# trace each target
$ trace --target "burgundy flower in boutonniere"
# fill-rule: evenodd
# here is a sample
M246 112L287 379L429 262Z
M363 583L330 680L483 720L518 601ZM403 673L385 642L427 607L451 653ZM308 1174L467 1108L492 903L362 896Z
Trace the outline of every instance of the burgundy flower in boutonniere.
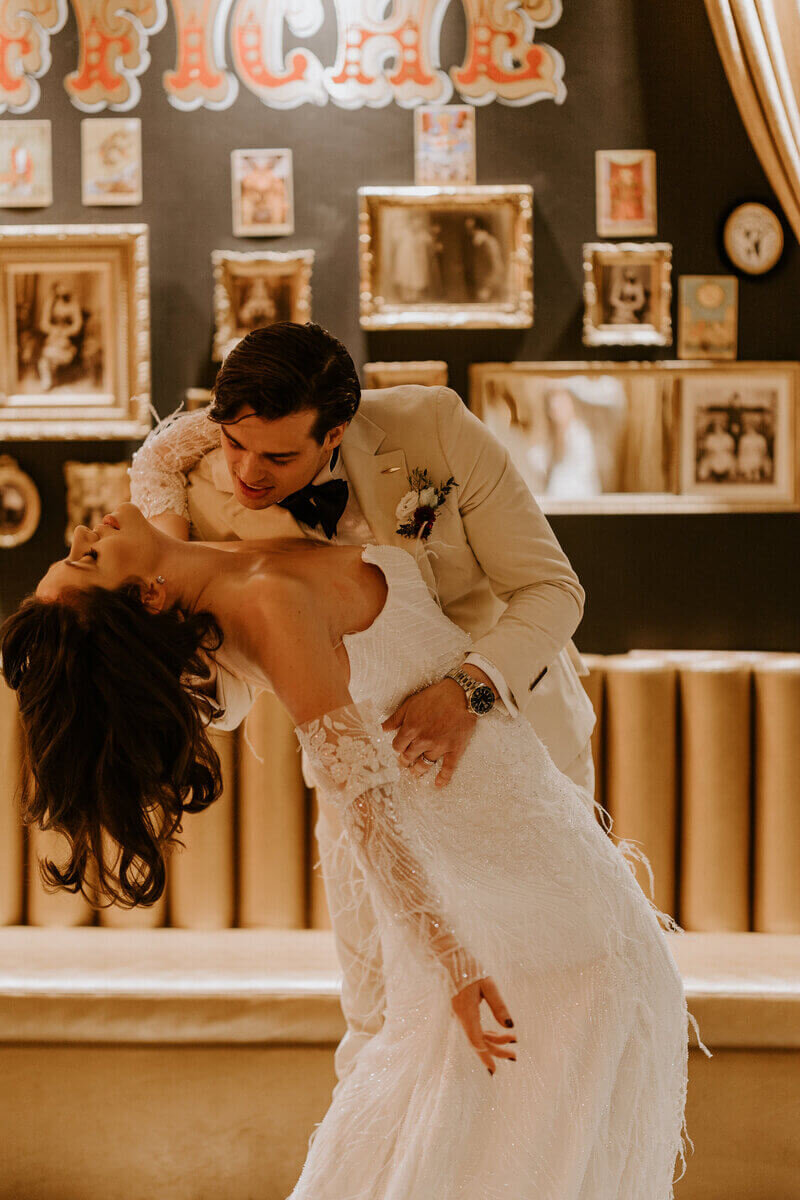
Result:
M433 484L426 470L415 468L408 477L411 488L401 499L397 506L395 515L400 524L395 531L399 534L410 538L428 540L437 515L437 510L453 486L457 486L453 476L439 486Z

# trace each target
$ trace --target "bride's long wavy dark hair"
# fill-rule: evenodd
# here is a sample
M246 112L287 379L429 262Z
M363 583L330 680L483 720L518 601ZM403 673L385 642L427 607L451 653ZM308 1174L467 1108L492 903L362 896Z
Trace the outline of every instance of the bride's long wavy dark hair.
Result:
M210 612L186 614L176 607L154 615L144 607L133 584L112 591L95 587L65 591L55 602L28 596L0 628L0 656L4 677L17 694L30 772L29 785L22 790L23 823L64 833L72 855L61 869L49 859L39 860L40 876L48 889L83 893L95 907L103 897L126 908L154 905L165 889L167 847L184 844L177 838L184 812L200 812L221 795L220 761L205 728L213 706L196 687L210 676L207 657L221 646L223 632ZM119 863L116 878L106 859L110 851Z

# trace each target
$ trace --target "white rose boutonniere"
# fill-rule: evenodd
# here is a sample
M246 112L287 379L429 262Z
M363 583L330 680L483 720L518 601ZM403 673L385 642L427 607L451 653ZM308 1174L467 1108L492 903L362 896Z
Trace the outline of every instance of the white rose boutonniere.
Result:
M401 499L397 505L395 514L399 524L396 532L406 537L427 540L436 519L436 512L453 486L458 486L452 476L444 483L438 486L433 484L426 470L415 468L408 477L410 489Z

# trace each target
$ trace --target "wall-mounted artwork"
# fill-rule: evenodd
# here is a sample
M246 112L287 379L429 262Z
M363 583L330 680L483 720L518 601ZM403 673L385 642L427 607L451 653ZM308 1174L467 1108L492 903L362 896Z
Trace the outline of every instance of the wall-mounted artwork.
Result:
M41 514L41 503L39 493L33 480L20 469L15 459L8 455L0 455L0 548L11 548L24 543L32 537L38 526Z
M526 328L533 324L532 265L532 189L528 185L453 187L437 189L421 187L360 187L360 322L367 329L417 328Z
M0 208L31 207L46 207L52 204L51 124L49 120L0 121Z
M118 8L98 0L70 0L76 21L77 64L63 82L72 103L84 112L127 111L139 104L142 79L150 65L149 39L164 28L171 8L176 37L175 68L149 80L152 87L163 85L169 102L181 110L228 108L237 98L240 83L270 108L287 109L303 104L333 103L343 108L380 107L392 102L409 109L423 103L447 104L456 88L461 98L482 106L493 101L518 106L549 98L559 105L565 100L564 59L551 45L535 40L538 30L551 28L561 18L561 0L513 0L500 6L487 0L461 0L467 29L464 57L446 70L441 65L440 30L450 0L398 0L379 10L368 0L334 0L329 8L310 0L132 0ZM63 28L69 9L63 0L45 0L26 8L23 0L13 0L0 8L0 112L27 113L39 102L39 79L51 66L49 38ZM319 34L326 20L336 27L323 30L325 43L336 47L327 66L302 42ZM228 38L232 70L228 70Z
M65 530L65 543L70 546L76 526L83 525L91 528L101 522L103 517L130 499L130 491L127 461L112 463L66 461L63 468L66 487L67 522Z
M584 303L583 342L587 345L668 345L672 343L671 302L671 245L664 243L588 243L583 246L584 266Z
M210 389L196 387L192 387L185 390L185 403L186 411L196 411L197 409L206 407L211 402L213 393Z
M304 249L282 253L266 251L242 252L213 250L215 331L212 356L215 361L222 361L231 348L251 330L280 321L305 322L311 320L311 275L314 258L314 250Z
M764 364L717 378L694 378L683 381L681 392L681 490L688 494L699 494L739 502L792 501L796 493L797 453L796 373L781 368L781 364Z
M141 121L137 118L88 118L81 121L82 200L83 206L109 206L138 205L142 203L142 172Z
M603 237L654 236L657 232L656 167L656 153L649 150L598 150L595 154L596 194L596 222L598 235Z
M148 241L146 225L5 226L0 228L0 436L11 438L77 438L142 437L150 428L150 378Z
M266 150L237 149L231 152L233 234L240 237L289 235L294 232L292 152L288 149Z
M473 364L470 369L469 406L506 448L513 463L546 513L691 513L797 509L800 505L799 430L795 410L800 369L797 363L744 363L674 362L526 362Z
M475 114L474 107L464 105L420 106L414 111L414 135L415 169L414 180L416 185L474 184L476 180Z
M735 276L691 276L679 277L678 354L680 358L735 359L737 347L738 307L738 282Z
M362 371L363 388L384 388L396 386L400 384L419 384L429 386L446 386L448 381L448 367L446 362L439 360L419 361L365 362Z

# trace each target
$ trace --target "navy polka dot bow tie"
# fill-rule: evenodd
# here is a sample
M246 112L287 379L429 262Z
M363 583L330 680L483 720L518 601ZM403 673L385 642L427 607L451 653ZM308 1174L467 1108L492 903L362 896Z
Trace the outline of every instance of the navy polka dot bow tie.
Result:
M291 512L294 517L312 527L321 526L327 538L331 538L335 534L338 522L347 505L349 490L347 481L340 479L332 479L318 485L309 484L277 503Z

